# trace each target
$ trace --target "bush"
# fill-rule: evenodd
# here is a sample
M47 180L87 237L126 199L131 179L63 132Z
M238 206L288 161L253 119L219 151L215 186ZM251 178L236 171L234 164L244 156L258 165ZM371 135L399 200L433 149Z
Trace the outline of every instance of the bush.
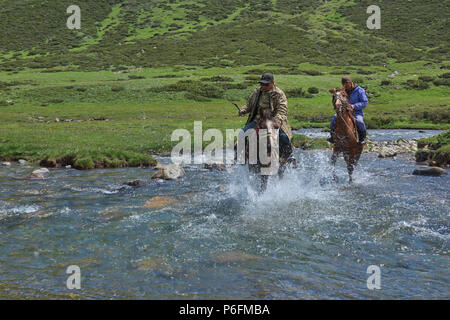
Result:
M303 97L305 96L305 93L301 87L296 87L298 88L289 89L285 91L285 93L288 98Z
M319 89L316 87L312 87L308 88L308 93L313 94L317 94L319 93Z
M410 79L405 82L404 85L407 89L411 89L422 90L427 89L429 88L429 84L427 82L420 80L416 80Z
M434 85L439 86L450 86L450 79L442 78L440 78L433 81L433 83Z
M314 76L319 76L324 74L316 70L301 70L302 73L307 75Z
M450 110L447 109L449 108L432 108L434 109L423 111L419 111L415 113L410 118L416 121L421 121L425 120L430 121L434 123L449 123L450 121Z
M49 103L60 104L58 103L63 103L64 101L65 100L54 98L56 99L53 99L49 100Z
M382 80L380 85L383 86L387 86L391 85L391 81L387 80Z
M201 81L219 82L233 82L233 79L230 77L229 77L218 75L219 76L215 76L208 78L202 78Z
M87 170L94 169L95 165L92 159L90 158L80 158L82 159L77 159L74 164L74 168L80 170Z
M123 91L125 88L122 86L113 86L111 89L111 91L116 92Z
M146 77L144 76L130 75L127 77L131 80L133 80L146 79Z
M421 76L420 75L419 80L426 82L430 82L434 80L435 79L431 76Z

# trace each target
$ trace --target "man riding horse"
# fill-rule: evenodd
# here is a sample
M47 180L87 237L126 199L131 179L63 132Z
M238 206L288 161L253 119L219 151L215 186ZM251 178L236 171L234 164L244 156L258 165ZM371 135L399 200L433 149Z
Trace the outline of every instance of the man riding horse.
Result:
M350 108L352 108L355 119L356 124L359 138L359 144L363 146L366 142L366 127L363 118L363 110L368 104L368 99L364 89L354 83L349 76L342 77L342 83L343 87L347 94L349 98ZM334 143L333 136L336 129L336 121L337 115L335 114L332 118L330 126L331 132L331 138L328 139L329 142Z
M279 129L279 135L280 155L283 162L294 160L292 155L293 149L291 143L292 135L292 131L287 118L288 112L287 99L283 91L274 84L274 76L270 73L266 73L262 75L260 82L260 86L253 91L248 98L246 105L243 106L239 112L239 116L249 113L249 117L245 126L242 130L245 132L256 127L262 110L272 114L274 121L275 127Z

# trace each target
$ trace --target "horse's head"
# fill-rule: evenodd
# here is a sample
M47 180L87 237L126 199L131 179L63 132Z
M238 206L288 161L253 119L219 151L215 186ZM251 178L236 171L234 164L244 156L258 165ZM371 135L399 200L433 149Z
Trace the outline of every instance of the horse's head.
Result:
M273 128L274 118L271 111L268 109L263 108L259 108L258 112L259 116L259 118L258 127L262 129L269 129L269 130Z
M345 111L351 112L350 107L348 95L344 89L334 88L333 91L333 95L332 102L334 107L337 114L341 114Z

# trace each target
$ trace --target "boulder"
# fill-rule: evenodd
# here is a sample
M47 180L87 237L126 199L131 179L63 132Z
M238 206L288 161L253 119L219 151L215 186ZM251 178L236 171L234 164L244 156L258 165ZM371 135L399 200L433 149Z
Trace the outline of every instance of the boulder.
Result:
M433 168L423 169L415 169L413 173L413 175L436 176L448 175L446 174L448 174L446 170L442 168L438 167L431 167Z
M159 171L154 174L153 173L152 179L175 180L182 177L185 176L185 172L182 167L176 164L172 164L172 165L163 166Z
M48 175L50 171L46 168L42 168L35 170L31 173L33 174L37 174L37 175L39 174Z
M172 198L161 196L155 196L144 204L143 208L159 208L167 206L176 202L177 202L177 200Z
M18 162L20 165L24 165L28 162L27 161L23 159L19 159Z
M394 157L397 155L397 152L391 149L384 149L380 151L378 155L379 158L383 158Z
M141 179L136 179L138 180L134 180L126 182L124 184L129 186L136 187L141 187L145 185L146 183L146 181Z
M11 165L11 163L9 162L2 162L0 165L0 167L10 167Z
M227 169L225 164L220 162L216 162L214 163L206 163L204 164L204 168L209 170L226 171Z

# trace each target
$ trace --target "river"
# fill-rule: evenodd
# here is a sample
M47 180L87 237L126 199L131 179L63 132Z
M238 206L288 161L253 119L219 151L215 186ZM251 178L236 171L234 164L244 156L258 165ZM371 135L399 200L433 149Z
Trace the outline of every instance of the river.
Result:
M450 235L450 213L449 176L435 177L413 176L413 156L381 159L372 154L363 154L354 175L355 183L348 186L343 158L338 160L338 175L343 179L337 184L330 182L329 150L308 151L296 150L299 168L289 171L284 179L270 181L267 192L259 194L245 167L230 167L227 172L211 171L195 165L185 166L187 176L179 180L162 182L149 179L154 169L134 168L82 171L62 169L52 170L47 180L22 181L13 179L30 173L34 168L15 164L9 168L0 168L0 298L173 299L450 299L449 243ZM432 131L374 130L368 136L381 140L392 140L401 137L409 139L437 134ZM75 264L81 269L81 290L68 290L66 268ZM380 267L381 288L376 291L367 288L368 268L371 264ZM145 202L154 196L167 196L178 201L162 208L143 208ZM138 188L123 186L124 181L144 178L149 184ZM309 135L320 134L316 129L303 132ZM158 158L163 164L169 158Z

